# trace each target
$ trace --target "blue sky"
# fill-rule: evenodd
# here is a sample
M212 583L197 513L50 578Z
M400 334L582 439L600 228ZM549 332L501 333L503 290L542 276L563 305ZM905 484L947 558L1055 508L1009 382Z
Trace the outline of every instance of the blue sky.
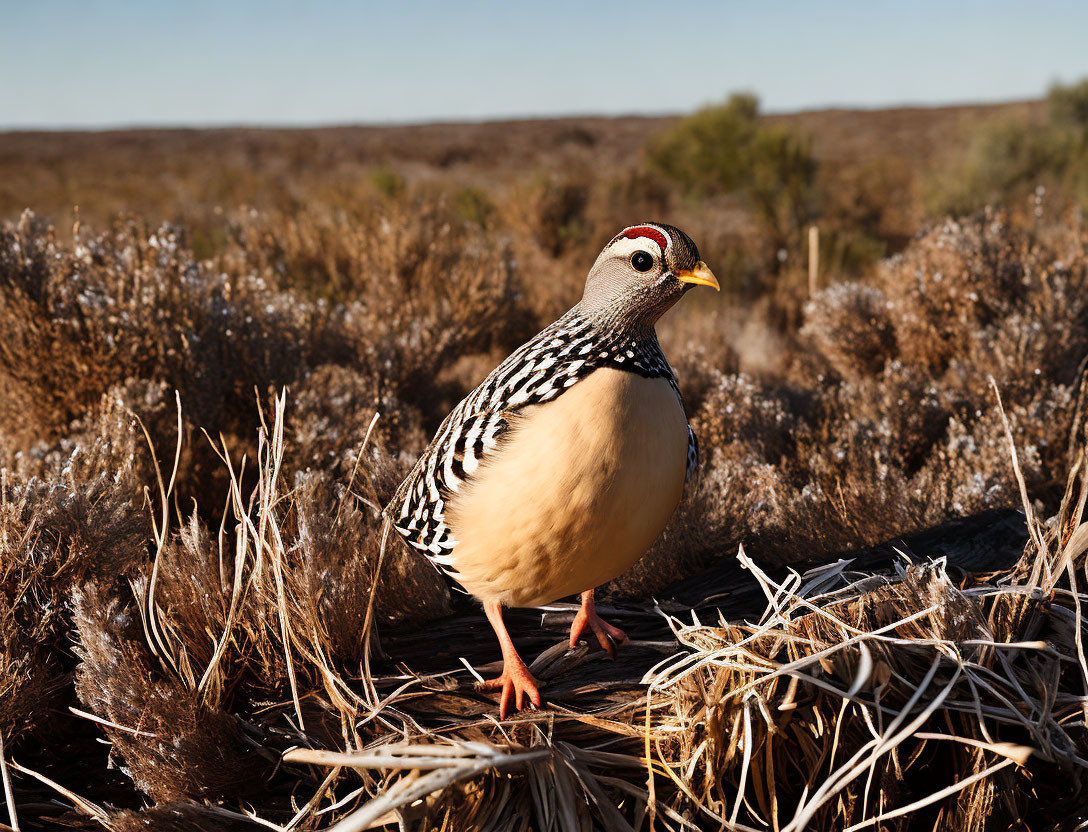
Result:
M1088 3L1048 1L940 2L632 2L552 0L548 3L450 2L160 2L0 0L0 127L86 127L152 125L381 123L587 113L659 113L687 111L741 89L758 93L766 110L782 111L838 105L861 106L1001 100L1039 96L1051 83L1088 77Z

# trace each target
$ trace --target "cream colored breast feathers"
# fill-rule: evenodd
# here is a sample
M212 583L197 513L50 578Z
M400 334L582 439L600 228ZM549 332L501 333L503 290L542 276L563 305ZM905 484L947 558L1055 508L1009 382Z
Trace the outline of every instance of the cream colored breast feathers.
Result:
M580 382L555 401L520 413L501 450L480 467L472 481L450 501L446 517L456 542L453 565L464 588L483 601L494 600L511 606L537 606L609 581L630 567L651 545L678 505L684 485L688 438L686 417L674 389L666 380L604 367Z

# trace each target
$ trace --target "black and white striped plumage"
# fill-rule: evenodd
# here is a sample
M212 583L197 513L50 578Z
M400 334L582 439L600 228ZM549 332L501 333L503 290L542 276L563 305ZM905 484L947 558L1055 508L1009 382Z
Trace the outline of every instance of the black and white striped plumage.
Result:
M662 352L653 325L661 314L700 279L676 278L698 267L713 281L693 242L679 230L663 224L646 224L625 229L608 244L590 273L583 301L510 355L473 392L455 407L385 509L394 527L409 544L426 555L439 568L456 581L455 550L458 542L446 521L448 503L472 481L481 464L501 452L504 437L519 411L553 401L599 369L610 368L652 379L664 378L681 401L673 370ZM651 255L655 268L654 281L642 284L631 270L644 271L623 259ZM694 433L688 425L687 480L697 466L697 445ZM626 282L612 262L619 258L627 268Z

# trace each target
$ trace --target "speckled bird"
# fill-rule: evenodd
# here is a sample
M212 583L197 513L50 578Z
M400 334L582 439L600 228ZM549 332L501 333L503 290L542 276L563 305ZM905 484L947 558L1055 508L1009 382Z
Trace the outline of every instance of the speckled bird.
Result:
M581 302L510 355L449 414L385 510L395 529L414 547L467 592L480 600L500 642L504 663L502 675L481 685L485 689L501 689L500 713L542 703L538 684L517 652L502 620L503 606L534 607L578 592L582 603L569 635L572 648L588 626L605 650L626 639L624 632L600 619L594 605L594 589L631 567L660 535L678 505L697 462L697 441L687 422L676 378L659 344L654 325L693 286L720 287L690 238L677 228L656 222L626 227L607 244L589 272Z

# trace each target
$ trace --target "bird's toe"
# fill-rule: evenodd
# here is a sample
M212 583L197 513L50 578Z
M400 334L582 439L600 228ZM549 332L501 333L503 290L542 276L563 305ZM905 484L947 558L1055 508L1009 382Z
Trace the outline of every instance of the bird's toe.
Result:
M521 711L530 706L541 707L542 699L539 688L540 684L524 665L517 666L505 666L501 676L476 683L475 688L480 691L501 690L499 705L500 709L500 719L504 719L513 710Z
M616 645L625 643L629 640L627 635L623 630L608 623L602 619L594 612L587 614L584 609L579 611L572 626L570 640L570 648L575 647L587 628L593 632L602 648L610 655L614 657Z

